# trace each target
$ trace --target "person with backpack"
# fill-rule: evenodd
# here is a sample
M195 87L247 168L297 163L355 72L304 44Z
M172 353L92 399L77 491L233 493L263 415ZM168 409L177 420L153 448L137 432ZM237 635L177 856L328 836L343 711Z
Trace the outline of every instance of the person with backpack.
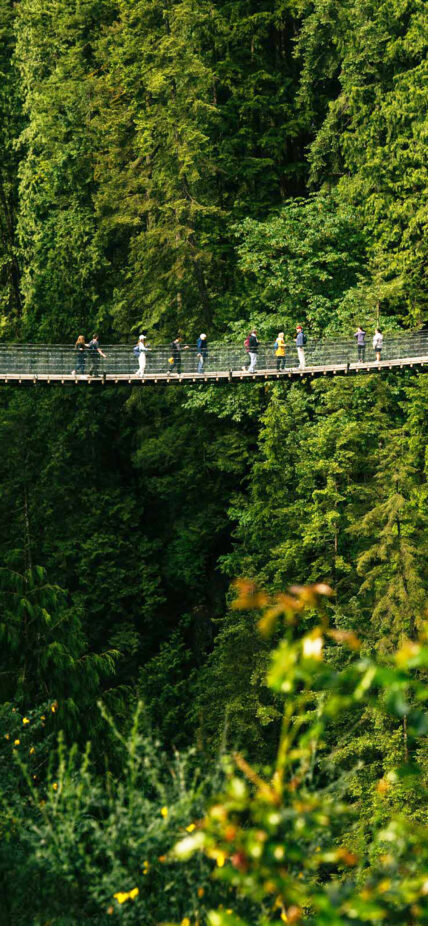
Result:
M305 366L305 357L304 346L306 345L307 341L306 335L304 333L301 325L296 325L296 336L295 340L299 362L299 366L302 370Z
M99 376L100 357L106 358L106 356L100 348L99 343L98 334L94 334L88 346L89 353L90 359L90 365L89 374L95 377Z
M204 370L204 365L206 360L208 356L208 352L207 337L205 333L201 333L198 339L197 344L197 352L198 364L197 373L202 374Z
M181 337L177 336L170 344L171 357L169 358L170 368L170 373L175 372L179 375L181 375L181 351L189 349L187 344L182 348L182 341Z
M364 362L365 358L365 339L366 333L361 326L358 326L357 330L354 334L354 336L357 340L357 362Z
M244 345L248 351L250 361L248 369L248 373L254 373L256 368L259 342L257 337L257 333L254 329L248 337L244 343Z
M381 354L383 343L383 336L379 329L380 328L376 328L375 333L373 337L373 348L376 353L376 362L380 362L381 358Z
M146 336L142 334L138 337L138 341L133 350L135 356L138 357L139 368L134 375L141 377L143 377L145 372L146 362L146 354L149 349L146 345Z
M285 345L284 332L279 332L274 346L275 353L276 359L276 366L277 372L284 370L286 361L285 353Z

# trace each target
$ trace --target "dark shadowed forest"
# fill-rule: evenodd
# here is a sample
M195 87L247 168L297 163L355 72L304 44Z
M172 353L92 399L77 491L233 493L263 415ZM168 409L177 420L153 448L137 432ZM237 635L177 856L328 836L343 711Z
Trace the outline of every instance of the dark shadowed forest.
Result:
M427 733L428 376L409 370L338 379L168 387L0 386L0 926L172 926L360 926L420 926L428 922ZM419 331L428 325L427 8L420 0L0 0L0 343L69 344L98 332L101 344L134 344L142 331L153 348L178 336L194 348L200 334L241 345L253 327L268 345L283 331L290 342L299 323L309 339L352 337L358 324L371 335Z

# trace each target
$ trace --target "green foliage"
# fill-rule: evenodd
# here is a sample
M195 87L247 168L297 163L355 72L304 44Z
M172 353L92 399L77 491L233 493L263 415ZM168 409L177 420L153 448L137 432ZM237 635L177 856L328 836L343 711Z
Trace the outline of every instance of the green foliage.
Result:
M237 229L240 240L238 248L240 268L247 279L249 319L257 318L261 334L273 336L274 330L284 328L289 339L294 333L296 320L310 325L311 336L347 334L356 322L373 322L373 316L356 315L354 288L364 280L367 272L364 235L355 211L333 196L317 195L305 200L294 199L285 204L279 213L261 223L247 218Z
M198 858L184 871L168 854L177 839L201 815L205 798L216 782L215 774L209 782L191 753L169 755L143 727L140 708L135 715L132 727L127 736L120 735L106 715L116 747L116 762L120 759L121 776L117 779L108 768L100 777L94 770L89 746L81 753L74 747L70 752L60 740L57 752L52 753L49 773L45 784L40 786L29 776L26 764L19 762L25 783L26 801L21 803L9 796L1 809L9 826L2 848L2 864L8 858L9 878L2 883L2 908L8 910L10 921L17 924L28 922L26 911L30 910L34 926L49 921L56 926L64 926L89 919L96 924L117 922L154 924L176 918L201 917L209 906L232 893L209 883L210 863Z
M52 710L56 713L59 702L58 721L69 733L72 728L75 734L81 725L78 714L87 712L100 689L101 679L112 677L119 652L112 650L101 653L89 652L78 612L68 606L61 588L48 584L43 567L35 566L21 574L9 568L0 569L0 633L1 651L0 672L3 700L17 705L22 713L39 706L39 699L55 699Z
M19 160L16 148L16 142L22 126L22 106L19 76L14 59L15 37L14 27L15 17L15 8L11 0L0 0L0 145L2 153L0 168L0 322L2 334L15 334L18 328L22 307L22 297L20 287L20 271L16 231L18 204L18 195L17 172Z
M132 818L129 747L120 748L94 708L99 696L110 707L122 734L139 695L163 746L141 745L141 754L166 788L173 748L198 743L202 763L212 763L218 747L239 748L249 762L272 764L282 717L282 693L264 684L272 644L255 633L255 607L237 613L227 592L227 582L245 574L274 593L293 583L330 581L337 593L327 606L332 634L359 634L362 660L381 660L383 669L404 638L416 640L427 591L427 378L403 372L338 382L192 387L184 394L169 390L5 389L0 398L0 525L2 654L0 658L1 778L8 810L0 816L1 833L11 837L0 857L0 906L10 924L133 921L177 918L194 920L222 900L225 910L210 915L209 924L237 922L225 895L201 901L192 882L171 861L154 865L152 887L141 867L152 843L160 853L179 836L173 812L162 822L161 793L141 778L142 804ZM167 0L0 0L0 310L2 338L72 342L80 332L127 342L143 324L153 344L170 341L179 329L191 345L203 327L212 341L228 337L240 345L254 323L267 341L303 320L313 345L319 334L351 336L357 321L370 333L379 319L385 334L426 321L426 33L423 0ZM320 735L308 788L332 821L332 832L379 876L379 833L402 805L415 825L423 820L420 777L395 772L407 740L410 766L426 764L426 745L412 741L405 691L394 694L391 705L382 680L376 695L334 713ZM335 678L355 680L356 656L327 638L325 672L306 710L302 732L325 713ZM94 765L63 746L58 787L36 798L55 766L53 738L61 728L67 744L92 739ZM406 821L393 831L400 863L407 884L409 838ZM418 921L419 912L403 911L400 890L395 914L387 887L383 921ZM316 613L309 608L288 646L301 659L300 641L316 626ZM336 865L337 907L356 895L345 868ZM12 760L14 740L33 782L30 801ZM327 862L310 873L319 898L333 868ZM116 904L111 894L138 886L139 897ZM22 904L8 878L11 848ZM314 858L307 830L295 849ZM49 909L31 905L45 883ZM167 802L181 807L181 792L171 789ZM253 799L249 788L244 801L250 820ZM277 840L292 838L281 821ZM289 803L286 810L296 827L298 815ZM312 828L316 804L307 813Z
M227 786L209 809L198 830L178 843L174 852L179 859L189 860L197 849L216 860L219 878L256 903L259 914L246 921L220 911L209 914L208 922L214 926L234 926L243 922L266 923L348 924L378 923L427 923L426 897L427 833L425 823L426 784L417 751L428 734L428 715L419 707L426 699L426 670L428 666L428 647L408 640L387 664L356 656L342 669L327 654L332 644L359 650L356 634L331 631L318 598L331 592L325 584L295 588L270 600L242 583L235 608L263 608L260 629L266 634L283 616L286 630L272 657L267 681L272 689L284 695L283 719L276 761L269 778L255 770L238 754L230 768ZM370 708L379 708L395 739L395 765L377 783L378 798L389 803L387 811L373 805L369 832L358 856L354 849L353 823L356 807L346 799L349 773L335 762L326 783L319 764L329 765L328 728L342 716L355 727ZM421 818L418 822L401 812L410 783L421 795ZM306 607L316 621L309 631L301 626ZM388 792L399 790L398 811L388 799ZM405 736L399 740L399 726L404 713L406 720Z
M320 111L320 96L325 99L322 124L315 136L310 155L313 182L317 185L334 183L340 199L358 211L364 225L370 254L371 298L381 302L384 313L418 322L426 317L426 294L422 269L426 261L426 204L427 182L425 150L427 86L426 73L426 9L422 0L398 0L381 2L352 0L343 3L316 1L308 6L298 44L303 63L301 91L305 109ZM324 75L329 79L330 101L326 106ZM363 288L361 295L364 302L369 294Z

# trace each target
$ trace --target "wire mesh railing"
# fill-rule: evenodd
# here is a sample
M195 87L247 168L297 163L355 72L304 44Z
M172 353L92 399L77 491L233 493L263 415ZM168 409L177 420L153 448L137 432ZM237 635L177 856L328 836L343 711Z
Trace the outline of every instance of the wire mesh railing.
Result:
M141 374L139 359L134 353L133 345L103 345L104 357L89 348L78 352L73 346L61 345L38 345L0 344L0 376L11 375L97 377L105 375L134 377ZM178 355L173 353L170 346L149 346L145 356L144 376L213 373L246 372L249 366L249 356L243 345L212 341L202 363L196 347L183 348ZM359 353L354 339L308 339L304 351L305 367L325 367L372 362L376 361L376 351L373 347L371 338L366 340L365 349ZM384 336L381 354L381 361L413 360L428 356L428 331ZM285 358L278 358L273 344L259 342L255 370L261 371L292 370L300 365L295 343L285 344Z

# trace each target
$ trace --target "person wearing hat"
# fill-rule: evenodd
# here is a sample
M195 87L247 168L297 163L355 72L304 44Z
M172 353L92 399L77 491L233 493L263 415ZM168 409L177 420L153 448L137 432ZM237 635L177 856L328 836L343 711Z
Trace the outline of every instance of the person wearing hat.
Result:
M299 366L302 370L305 366L305 357L304 346L306 342L306 338L301 325L296 325L296 336L295 340L299 362Z
M202 374L204 370L204 365L208 355L207 337L205 333L201 333L198 339L197 344L197 350L198 366L197 373Z
M149 348L146 345L146 339L145 335L141 334L138 339L138 341L134 349L134 353L138 356L139 368L136 372L135 375L142 377L144 376L146 364L146 354Z

